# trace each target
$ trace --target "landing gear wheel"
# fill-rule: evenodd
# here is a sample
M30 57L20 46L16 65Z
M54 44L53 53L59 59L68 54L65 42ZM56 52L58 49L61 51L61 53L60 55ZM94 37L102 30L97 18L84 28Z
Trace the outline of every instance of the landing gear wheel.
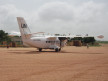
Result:
M56 47L55 52L57 52L61 51L61 48L57 48Z
M59 48L59 51L61 51L61 48Z
M58 52L60 50L57 48L56 47L55 52Z
M39 48L39 52L43 51L42 50L42 48Z

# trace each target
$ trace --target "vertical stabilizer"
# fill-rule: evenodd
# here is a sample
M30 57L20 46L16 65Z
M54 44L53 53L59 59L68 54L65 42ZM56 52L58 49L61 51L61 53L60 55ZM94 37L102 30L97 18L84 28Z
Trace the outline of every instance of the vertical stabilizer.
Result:
M23 17L17 17L17 19L20 31L22 39L22 40L27 39L29 39L31 37L31 33L30 30L27 25Z

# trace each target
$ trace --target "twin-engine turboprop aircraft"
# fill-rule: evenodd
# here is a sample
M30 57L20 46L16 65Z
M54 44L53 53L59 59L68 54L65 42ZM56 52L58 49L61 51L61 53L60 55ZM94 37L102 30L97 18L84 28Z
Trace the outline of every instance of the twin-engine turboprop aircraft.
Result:
M38 35L38 33L33 33L32 35L28 27L28 26L25 21L24 18L20 17L17 17L17 19L20 31L22 39L24 45L28 46L32 46L33 47L38 48L39 51L42 51L42 49L53 49L57 52L58 52L62 49L61 48L65 46L67 41L67 38L70 37L72 38L74 36L52 36L42 35ZM39 33L41 33L40 31Z

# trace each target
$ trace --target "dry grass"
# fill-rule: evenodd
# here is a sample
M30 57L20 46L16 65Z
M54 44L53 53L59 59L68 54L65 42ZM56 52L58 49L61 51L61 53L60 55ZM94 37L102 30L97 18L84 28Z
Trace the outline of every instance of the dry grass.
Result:
M106 46L102 47L91 47L88 49L85 47L65 47L61 52L57 52L59 53L49 50L44 50L44 52L39 52L34 48L10 48L8 49L4 48L0 48L0 81L108 81L108 47Z

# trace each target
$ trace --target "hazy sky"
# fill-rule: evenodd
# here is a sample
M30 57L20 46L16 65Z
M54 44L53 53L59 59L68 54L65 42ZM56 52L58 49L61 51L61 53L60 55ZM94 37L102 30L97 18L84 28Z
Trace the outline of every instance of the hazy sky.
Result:
M17 22L16 17L20 17L18 16L24 17L32 33L39 32L40 32L53 33L51 34L58 33L63 34L63 33L67 34L70 33L76 35L83 35L87 34L96 36L100 35L104 35L106 37L102 40L108 40L108 0L0 0L0 29L2 29L6 31L7 32L15 33L19 32L19 30Z

